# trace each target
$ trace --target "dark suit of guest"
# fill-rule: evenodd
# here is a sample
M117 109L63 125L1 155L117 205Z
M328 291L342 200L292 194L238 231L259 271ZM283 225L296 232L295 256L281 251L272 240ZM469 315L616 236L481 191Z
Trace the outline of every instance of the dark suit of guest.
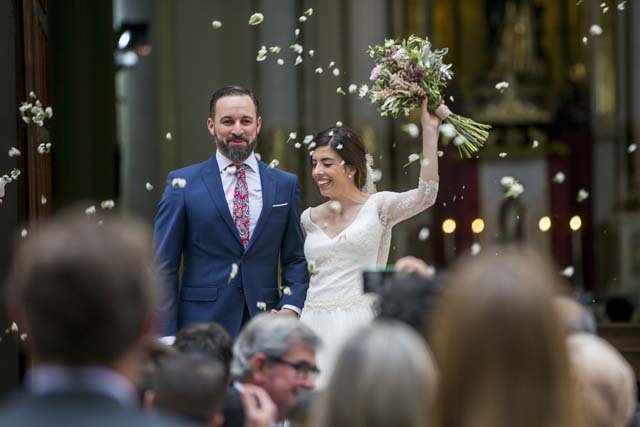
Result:
M254 153L244 163L250 166L246 173L255 183L261 210L259 214L251 210L253 228L246 249L232 215L233 203L222 182L232 176L226 169L233 170L231 161L217 152L207 161L170 172L155 220L154 243L156 263L164 275L166 285L162 312L164 319L160 333L164 335L174 335L182 326L194 322L219 322L235 339L247 318L260 312L259 303L264 303L263 310L291 308L300 313L305 301L308 284L308 273L303 247L303 235L300 224L301 204L297 176L274 168L256 160ZM281 284L292 292L280 295L278 285L279 266L281 271ZM237 275L230 280L232 264L237 264ZM179 286L179 271L182 259L182 287Z

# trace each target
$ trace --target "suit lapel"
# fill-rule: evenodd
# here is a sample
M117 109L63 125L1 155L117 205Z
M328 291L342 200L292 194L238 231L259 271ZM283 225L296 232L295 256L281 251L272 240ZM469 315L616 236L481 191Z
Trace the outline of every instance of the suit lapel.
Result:
M263 204L261 213L247 247L247 251L250 249L254 242L259 236L263 230L271 212L277 189L277 182L272 175L272 171L262 162L259 162L259 166L262 192L262 198Z
M242 245L240 237L228 207L221 180L219 168L214 154L209 160L202 176L202 178L211 198L219 213L228 227L233 236L235 236L236 240Z

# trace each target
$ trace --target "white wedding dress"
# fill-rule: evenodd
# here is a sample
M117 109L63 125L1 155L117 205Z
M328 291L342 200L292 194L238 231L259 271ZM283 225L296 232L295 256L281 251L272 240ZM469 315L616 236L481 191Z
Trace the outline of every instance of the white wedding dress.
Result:
M361 273L363 269L386 266L390 247L392 226L421 212L434 204L438 189L438 181L424 181L420 178L418 187L403 193L383 192L372 194L362 206L353 222L333 238L326 235L321 224L317 224L312 221L309 207L302 213L301 223L306 236L304 248L310 272L310 281L301 319L317 333L323 342L317 354L318 363L321 373L316 382L317 387L323 388L328 380L338 352L344 342L353 332L373 319L373 306L375 295L363 294Z

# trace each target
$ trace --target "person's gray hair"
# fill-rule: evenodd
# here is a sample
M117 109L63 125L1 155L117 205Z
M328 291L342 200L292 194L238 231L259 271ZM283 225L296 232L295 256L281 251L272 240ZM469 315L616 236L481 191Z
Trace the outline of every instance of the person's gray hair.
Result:
M237 380L245 378L251 373L251 360L255 354L262 353L269 357L281 357L289 351L293 345L298 344L304 345L315 351L320 346L320 341L317 335L306 325L298 319L294 317L264 313L254 317L241 332L236 341L233 348L233 358L231 364L231 376Z

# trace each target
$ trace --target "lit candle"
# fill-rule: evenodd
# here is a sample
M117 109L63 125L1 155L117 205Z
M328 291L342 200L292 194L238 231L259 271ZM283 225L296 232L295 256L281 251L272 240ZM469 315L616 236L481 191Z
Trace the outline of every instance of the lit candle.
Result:
M572 247L572 255L574 270L574 280L577 290L582 290L583 286L582 279L582 242L580 229L582 224L580 216L576 215L570 219L569 225L572 231L571 237Z
M443 221L442 225L442 229L444 233L443 239L444 241L444 249L445 263L448 265L455 257L455 237L454 233L456 228L456 221L450 218L448 218Z

